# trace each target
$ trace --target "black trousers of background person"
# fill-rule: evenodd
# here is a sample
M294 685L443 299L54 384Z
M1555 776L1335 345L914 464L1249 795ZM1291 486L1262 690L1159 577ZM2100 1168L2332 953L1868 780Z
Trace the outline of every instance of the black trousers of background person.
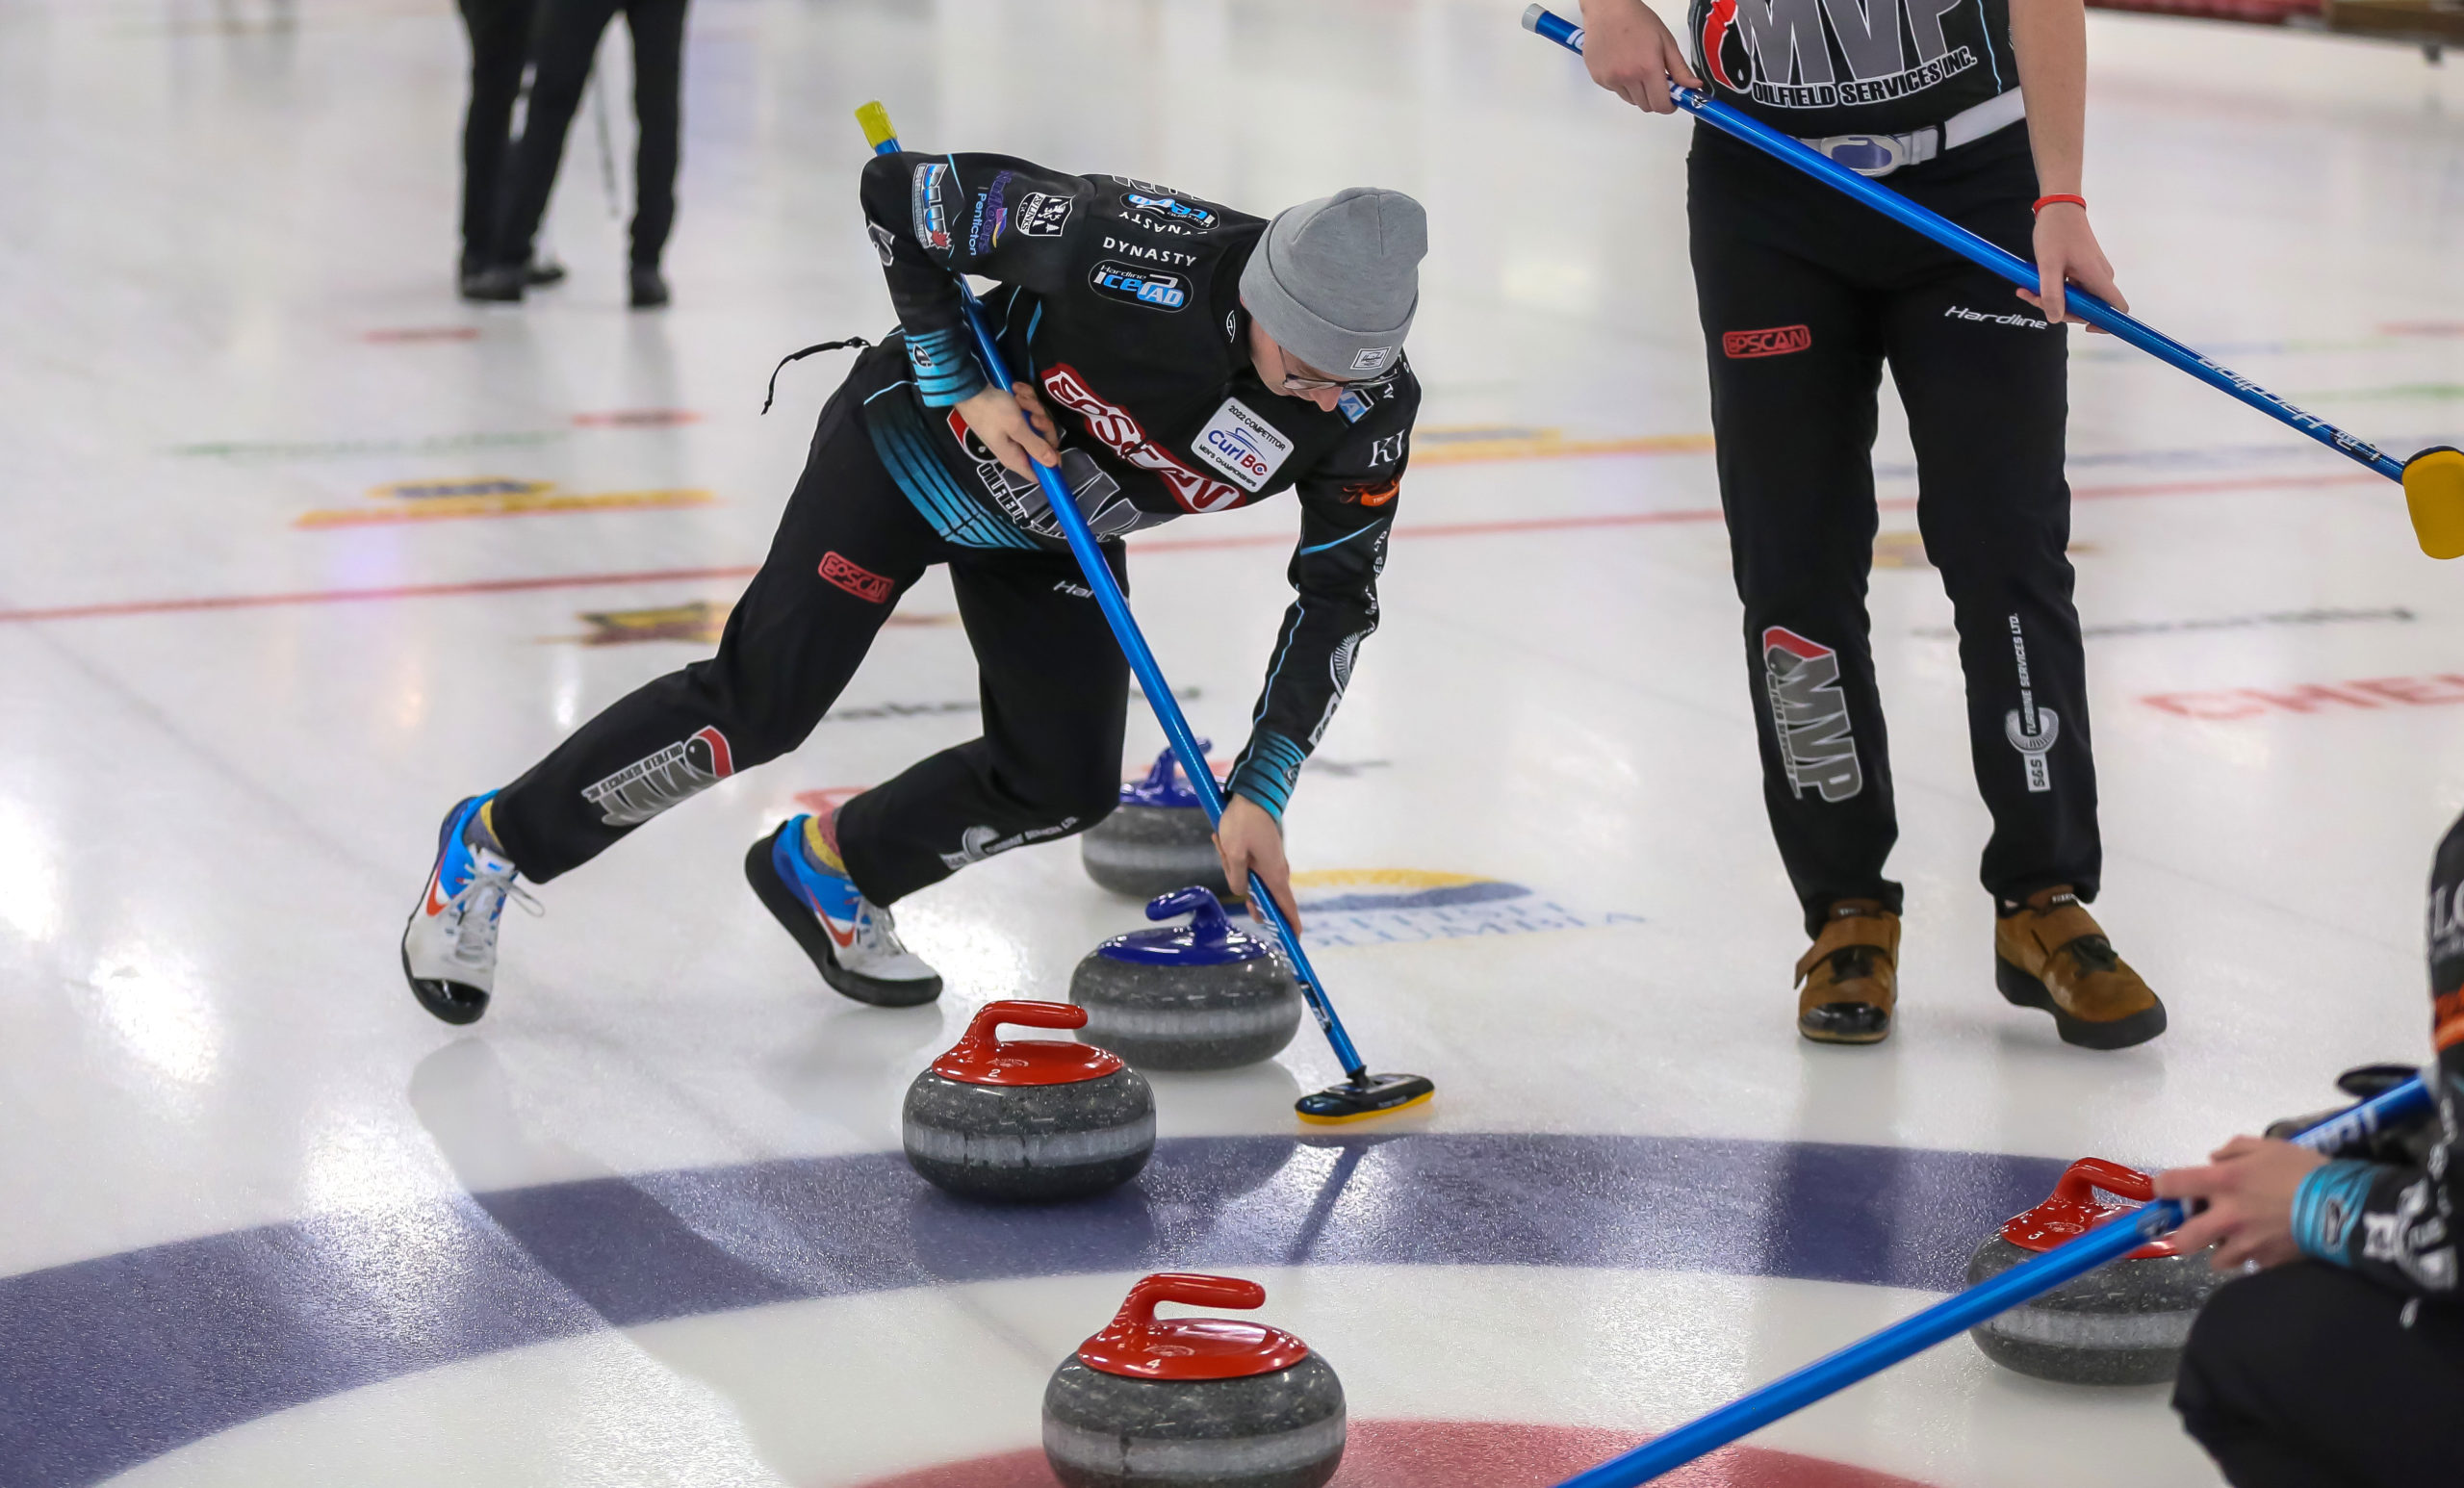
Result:
M625 13L633 47L635 111L638 127L630 261L637 266L656 268L674 224L680 153L681 64L687 0L538 0L542 8L534 52L536 68L523 135L514 147L498 209L494 259L500 265L527 265L602 35L619 10Z
M1744 621L1769 818L1811 935L1833 902L1862 897L1899 911L1902 889L1882 871L1898 834L1884 720L1873 674L1865 596L1878 520L1871 459L1880 372L1886 362L1907 411L1919 472L1918 527L1955 608L1975 776L1994 823L1981 869L1988 890L2011 900L2063 883L2092 900L2102 867L2080 631L2067 555L2069 493L2063 473L2066 399L2064 330L2046 325L2002 280L1826 186L1703 127L1688 159L1691 254L1708 353L1719 481ZM1890 177L1887 185L2028 258L2036 180L2024 126L2017 126Z
M2423 1302L2407 1326L2405 1297L2328 1263L2302 1261L2235 1280L2213 1295L2193 1326L2172 1400L2190 1434L2209 1451L2235 1488L2420 1488L2464 1481L2464 1309L2454 1302Z
M822 412L806 470L787 503L766 561L729 618L716 654L647 684L599 714L498 796L491 817L498 835L524 876L545 882L593 858L650 816L722 778L796 749L838 697L902 594L934 563L947 563L962 621L978 661L984 735L927 758L839 808L836 834L853 880L875 904L886 905L992 852L1081 832L1113 810L1119 787L1129 672L1098 606L1067 552L973 550L944 543L899 490L878 460L853 393L843 386ZM1106 544L1116 576L1126 579L1122 549Z
M462 139L463 189L460 223L463 267L479 269L493 261L493 237L501 191L502 167L509 154L511 119L528 57L537 0L458 0L472 47L470 94Z

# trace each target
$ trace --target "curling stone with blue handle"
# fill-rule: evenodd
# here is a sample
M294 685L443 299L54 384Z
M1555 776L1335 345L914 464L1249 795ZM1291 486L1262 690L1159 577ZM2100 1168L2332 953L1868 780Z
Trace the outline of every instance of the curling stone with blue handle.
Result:
M1177 1071L1229 1068L1270 1058L1287 1045L1300 1025L1305 1008L1296 981L1270 946L1231 926L1216 894L1203 887L1187 887L1155 898L1146 909L1151 920L1188 913L1189 923L1125 934L1106 940L1081 962L1073 974L1069 1000L1087 1010L1088 1021L1079 1038L1114 1051L1136 1068Z
M1969 1334L1988 1358L2022 1373L2058 1382L2131 1386L2173 1379L2194 1319L2223 1278L2210 1270L2204 1253L2184 1255L2168 1240L2161 1239L1978 1325ZM2090 1157L2071 1165L2047 1201L2009 1220L1975 1252L1966 1273L1972 1287L2081 1235L2132 1205L2104 1201L2098 1191L2140 1203L2154 1197L2149 1176L2115 1163Z
M1333 1370L1297 1338L1275 1328L1221 1318L1155 1319L1155 1305L1166 1301L1246 1309L1263 1305L1266 1291L1254 1282L1194 1273L1162 1273L1137 1282L1115 1319L1061 1365L1049 1381L1043 1403L1043 1445L1048 1465L1066 1488L1319 1488L1334 1475L1345 1449L1347 1419L1343 1389Z
M1052 1040L1001 1041L996 1031L1003 1024L1071 1030L1087 1023L1086 1011L1068 1004L997 1000L977 1013L962 1039L917 1076L904 1099L903 1142L908 1160L920 1175L943 1190L967 1198L1032 1202L1078 1198L1104 1192L1135 1178L1151 1155L1157 1137L1151 1087L1114 1054L1089 1044Z
M1213 827L1194 788L1178 775L1175 752L1168 747L1142 781L1122 785L1116 809L1081 835L1082 860L1091 878L1109 890L1144 899L1191 885L1204 886L1224 897L1237 897L1227 883L1214 844ZM1210 740L1197 740L1200 751L1212 748Z

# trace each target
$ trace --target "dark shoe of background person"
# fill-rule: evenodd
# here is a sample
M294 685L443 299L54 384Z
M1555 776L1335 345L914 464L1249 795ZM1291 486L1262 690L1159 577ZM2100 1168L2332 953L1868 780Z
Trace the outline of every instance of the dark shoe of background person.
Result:
M566 267L552 259L533 258L525 270L526 285L530 287L545 287L562 282L569 275Z
M2115 953L2108 939L2068 885L2059 885L2033 893L2024 904L2003 904L1995 926L1996 986L2008 1002L2051 1013L2063 1041L2087 1048L2113 1050L2146 1042L2165 1031L2168 1019L2162 1003L2138 974Z
M522 300L528 281L526 269L521 266L497 265L485 268L464 275L461 282L461 296L469 300L488 302L518 302Z
M1834 903L1819 936L1795 966L1799 991L1798 1030L1806 1039L1825 1043L1868 1044L1882 1041L1889 1035L1895 1000L1895 963L1900 936L1900 917L1870 899Z
M666 282L655 266L635 265L630 268L629 288L629 303L633 309L662 308L670 302L670 293Z

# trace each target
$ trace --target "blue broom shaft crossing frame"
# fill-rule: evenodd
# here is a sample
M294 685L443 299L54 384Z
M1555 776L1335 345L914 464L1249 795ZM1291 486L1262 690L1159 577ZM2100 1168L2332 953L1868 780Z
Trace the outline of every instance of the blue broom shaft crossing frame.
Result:
M1030 460L1033 471L1081 569L1211 823L1219 823L1225 805L1210 767L1075 500L1055 470ZM1271 927L1293 967L1315 1018L1351 1081L1365 1081L1367 1069L1326 995L1299 939L1255 871L1249 875L1249 908ZM1007 389L1014 385L982 304L962 276L954 276L982 368L992 387ZM876 154L896 153L901 147L894 137L876 144Z
M1888 217L2024 289L2038 290L2041 281L2034 265L1715 99L1681 85L1671 84L1672 98L1681 107L1732 137L1819 178ZM2393 480L2403 481L2403 464L2365 441L2296 406L2077 287L2066 287L2066 300L2080 318L2271 416ZM1524 24L1538 35L1580 54L1582 28L1536 4L1525 12Z
M2187 1215L2178 1201L2160 1200L2124 1213L2083 1236L1946 1299L1561 1483L1557 1488L1634 1488L2112 1261L2180 1225ZM2419 1076L2363 1104L2304 1131L2293 1140L2315 1150L2333 1151L2367 1134L2413 1117L2430 1109L2433 1097Z

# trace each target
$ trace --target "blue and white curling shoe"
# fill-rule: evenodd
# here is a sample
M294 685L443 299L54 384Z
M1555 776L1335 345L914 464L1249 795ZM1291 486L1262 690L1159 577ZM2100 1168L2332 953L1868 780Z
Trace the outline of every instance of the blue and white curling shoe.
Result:
M474 1023L485 1013L493 988L500 919L507 897L517 899L535 914L538 903L517 885L515 865L493 849L477 818L494 792L463 800L449 813L441 829L438 855L420 906L411 914L401 944L401 962L412 992L428 1012L445 1022L460 1025Z
M814 862L803 846L808 815L797 815L750 849L745 863L746 876L757 896L804 949L832 988L857 1001L884 1008L915 1006L935 1001L942 989L942 979L928 963L902 946L889 911L867 901L846 874Z

